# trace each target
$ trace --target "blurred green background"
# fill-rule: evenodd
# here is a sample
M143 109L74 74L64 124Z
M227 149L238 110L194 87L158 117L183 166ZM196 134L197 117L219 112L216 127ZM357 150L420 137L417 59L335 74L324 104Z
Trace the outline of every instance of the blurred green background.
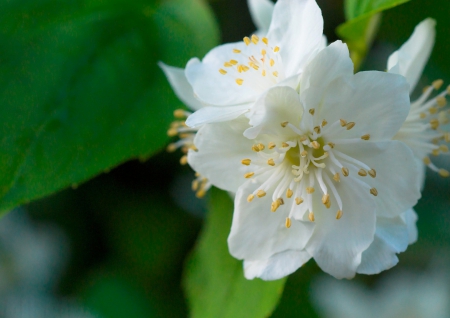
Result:
M191 56L201 57L211 48L219 43L237 41L255 30L244 0L210 0L208 4L215 17L211 20L208 7L198 0L149 0L129 1L115 0L67 1L45 0L17 0L0 3L0 86L2 115L5 124L2 128L2 144L9 153L1 156L0 166L11 166L11 161L20 161L15 172L0 170L8 180L0 191L3 196L3 210L26 198L40 198L43 190L55 191L77 180L70 188L23 206L35 223L56 225L67 239L67 264L51 292L58 297L73 300L97 317L185 317L189 315L187 300L183 292L183 267L203 225L210 193L203 199L196 199L189 185L195 174L188 167L179 165L180 152L166 153L165 147L169 141L165 131L172 120L172 110L181 106L156 64L159 60L182 68ZM446 39L450 32L450 2L435 0L413 0L384 13L377 37L362 69L385 70L387 57L409 37L415 25L428 16L437 19L437 37L435 47L419 87L439 77L450 83L450 42ZM428 171L423 197L416 208L418 215L419 241L399 256L401 262L388 273L410 269L420 274L426 270L432 260L449 258L450 248L450 181ZM311 260L288 279L279 305L270 317L316 317L317 313L311 302L311 282L323 274ZM323 0L317 2L323 11L328 42L336 40L335 28L344 21L343 1ZM356 276L355 281L372 288L386 273L375 276ZM37 159L51 163L46 168L20 152L37 153ZM440 166L450 168L449 156L444 156L436 161ZM117 166L89 180L106 166ZM20 127L22 134L11 136L7 133ZM31 187L26 184L25 176L36 182ZM40 143L32 139L34 135L41 136ZM215 28L215 20L219 25L220 35Z

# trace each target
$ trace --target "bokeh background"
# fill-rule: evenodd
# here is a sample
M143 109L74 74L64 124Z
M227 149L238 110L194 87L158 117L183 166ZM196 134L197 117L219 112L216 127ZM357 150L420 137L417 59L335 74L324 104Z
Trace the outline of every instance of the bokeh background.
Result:
M183 290L183 268L201 230L208 208L209 195L202 199L197 199L189 187L194 174L189 167L180 165L181 152L169 153L164 150L169 140L163 132L156 130L153 135L146 135L134 142L141 144L162 140L156 153L126 162L90 180L13 210L0 221L0 298L5 317L189 317L188 303ZM450 181L428 170L422 198L417 205L419 240L400 256L400 262L395 268L376 276L358 275L353 281L339 281L326 275L311 261L289 277L279 304L271 317L351 317L352 307L363 307L360 312L376 312L377 308L364 305L362 298L367 297L367 303L385 304L383 297L395 285L406 286L395 291L400 299L413 303L420 298L438 300L437 304L429 301L436 308L450 301L449 281L450 247ZM169 40L173 36L168 13L154 20L157 26L147 24L126 13L124 1L92 1L94 7L115 3L118 14L112 16L109 25L99 25L102 41L111 41L107 37L122 36L124 41L108 47L109 52L127 70L116 74L106 72L106 76L116 76L122 88L113 94L102 88L86 92L88 87L81 86L69 93L81 96L78 102L95 112L95 107L110 103L111 97L125 105L135 103L136 89L151 81L162 82L142 103L155 116L160 116L162 122L168 124L172 116L171 109L183 106L173 95L156 63L159 59L182 68L190 56L204 54L215 43L193 38L190 33L182 34L170 45L153 37L153 33ZM437 19L437 35L435 48L418 87L423 87L439 77L450 84L450 18L450 2L437 0L413 0L384 13L377 37L362 69L385 70L387 57L409 37L415 25L428 16ZM245 0L209 0L209 5L219 26L221 43L240 40L255 30ZM61 19L72 19L60 7L64 2L35 0L31 1L5 1L22 15L11 16L1 12L0 25L14 19L17 25L9 28L18 32L26 21L35 21L30 27L39 28L39 18L58 13ZM344 21L343 2L336 0L320 0L319 4L325 20L325 33L330 42L337 39L335 28ZM12 46L3 33L2 59L45 48ZM81 50L69 46L73 67L81 67L90 63ZM92 86L108 80L87 68L80 81ZM143 43L137 38L123 36L135 29L147 32L150 43ZM438 166L450 169L450 157L445 155L432 159ZM128 49L135 51L131 70L121 54ZM33 4L47 3L47 9L40 12L33 11ZM49 39L48 50L62 50ZM148 0L149 15L157 2ZM414 317L395 312L391 317ZM415 312L418 317L439 317L425 314ZM3 67L0 59L0 71L13 72ZM442 308L440 317L450 317ZM55 63L55 60L39 61L35 63ZM79 33L68 41L87 35ZM60 99L67 98L62 87ZM47 90L45 81L38 89ZM191 50L192 41L197 41L196 48ZM177 0L173 4L170 10L176 10ZM136 125L147 125L141 121L136 121ZM104 45L100 41L89 45ZM411 292L416 286L421 292ZM64 3L78 4L73 0Z

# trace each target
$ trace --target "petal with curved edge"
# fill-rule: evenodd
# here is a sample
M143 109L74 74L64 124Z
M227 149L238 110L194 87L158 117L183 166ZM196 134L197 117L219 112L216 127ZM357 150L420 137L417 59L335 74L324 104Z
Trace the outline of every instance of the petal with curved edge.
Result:
M306 109L314 108L317 115L313 115L314 125L319 125L324 118L329 124L343 119L349 122L354 122L355 126L349 131L344 127L332 135L334 139L344 139L359 138L364 135L370 134L370 140L389 140L396 134L407 117L410 107L408 85L403 76L381 72L371 71L369 72L360 72L355 75L339 77L332 82L325 89L312 87L306 90L301 96L302 103ZM305 116L305 121L312 117Z
M311 257L306 251L294 250L289 250L275 254L269 258L264 260L244 261L244 274L247 279L253 279L257 277L266 280L276 280L284 277L294 272L309 260Z
M212 106L204 107L198 110L189 116L186 121L186 125L193 128L202 126L202 125L210 123L217 123L232 120L238 117L248 111L252 104L243 104L245 105L228 106L216 107Z
M408 244L412 244L416 242L418 237L418 231L416 223L418 219L418 217L415 211L412 208L408 210L402 215L407 225L408 233Z
M243 137L242 134L247 124L247 120L244 118L231 122L211 124L204 125L197 133L195 138L194 143L198 151L190 150L188 154L188 162L193 169L209 180L214 185L227 191L236 192L241 184L245 182L244 174L251 171L249 167L241 163L243 158L256 159L256 155L251 149L253 142Z
M349 56L348 46L340 41L335 41L320 51L311 61L306 67L302 76L300 87L300 95L302 95L308 88L313 87L318 89L317 92L323 91L322 93L315 96L319 99L323 94L331 82L337 78L345 76L349 76L353 75L353 64ZM322 47L323 45L323 36L322 38Z
M398 141L384 141L380 142L364 141L349 145L341 145L334 147L343 153L360 161L376 171L376 177L372 178L369 176L359 178L367 183L369 186L377 189L378 195L374 198L377 205L377 216L390 217L398 216L415 205L420 197L420 167L414 157L411 150L403 143ZM349 167L350 174L357 176L359 168Z
M296 134L292 130L287 127L283 127L282 124L289 122L297 126L302 118L303 110L298 93L294 89L284 86L282 87L275 87L271 89L257 101L247 117L250 119L249 123L252 127L247 129L244 133L244 136L250 139L254 139L260 134L268 134L281 137L282 135L288 137Z
M435 40L435 30L436 20L429 18L427 18L416 26L413 33L409 39L401 46L399 50L393 53L388 60L388 72L404 75L410 85L410 92L412 92L416 85L430 56Z
M244 52L254 48L254 46L246 46L243 41L219 46L211 50L204 58L201 62L196 58L190 60L186 67L186 76L196 95L202 101L211 105L222 106L237 105L256 100L257 96L261 91L250 85L250 87L245 81L243 85L236 84L236 77L229 74L222 74L218 71L221 69L226 70L224 63L237 58L237 54L233 53L233 49L238 49Z
M165 74L169 82L177 97L187 106L194 111L200 109L205 105L202 102L195 98L194 93L192 87L187 80L185 74L185 70L180 68L174 67L167 65L160 61L158 64Z
M235 202L235 209L232 224L231 231L228 238L229 253L238 259L243 259L247 261L255 261L267 259L273 255L288 250L302 250L308 241L312 233L314 226L311 222L293 221L290 228L286 228L285 223L286 218L289 214L289 204L285 204L279 207L276 212L271 212L270 208L272 201L270 193L272 193L274 189L267 190L268 195L261 198L255 197L251 203L247 201L247 196L259 187L258 181L254 183L250 180L240 187L236 195Z
M286 0L279 0L275 5L270 28L267 36L270 42L280 47L280 54L282 58L286 76L288 77L301 72L307 63L318 50L322 44L323 22L321 11L317 4L314 0L300 0L296 1Z
M328 209L321 203L319 193L313 203L313 209L315 217L315 229L305 249L315 260L321 269L337 278L352 278L355 274L357 268L361 261L361 255L363 251L367 249L374 239L376 221L375 212L376 204L369 194L356 178L349 176L335 186L343 202L343 216L339 219L335 218L337 204L333 196L331 200L331 206L334 209Z
M257 33L263 35L267 34L269 29L272 18L274 7L274 3L269 0L247 0L248 4L250 13L253 21L257 29Z
M408 245L408 230L407 225L403 217L400 216L395 218L377 218L377 225L374 242L370 245L368 249L363 252L361 263L358 267L357 272L363 274L377 274L394 266L398 263L398 258L396 254L405 251Z

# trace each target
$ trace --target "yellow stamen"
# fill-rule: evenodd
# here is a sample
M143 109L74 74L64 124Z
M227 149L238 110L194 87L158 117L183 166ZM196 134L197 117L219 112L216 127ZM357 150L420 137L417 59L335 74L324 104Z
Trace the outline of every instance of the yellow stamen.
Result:
M443 153L449 152L449 150L448 146L444 145L440 145L439 147L440 151L445 152Z
M238 61L237 60L233 60L233 59L228 62L232 65L237 65L238 63Z
M314 193L315 191L316 190L312 187L307 187L306 190L307 193L310 194Z
M250 38L246 37L244 37L243 40L247 46L251 43L251 42Z
M347 124L347 122L345 120L341 119L340 118L340 123L342 127L346 126Z
M248 172L250 173L245 173L244 176L246 178L250 178L256 173L252 172Z
M300 153L301 157L303 157L303 158L307 156L308 154L309 153L305 150Z
M444 107L447 103L447 102L446 98L442 96L438 96L437 98L436 96L436 101L438 106L440 107Z
M432 107L429 109L429 113L432 114L436 114L438 112L438 108L434 107Z
M320 126L317 126L313 128L316 133L316 134L320 134L321 131Z
M377 177L376 176L376 170L374 169L370 169L368 172L369 175L373 178Z
M257 44L259 40L259 37L255 35L252 35L251 37L251 41L255 44Z
M291 198L293 194L293 191L292 190L288 188L286 191L286 196L287 198Z
M330 198L329 194L324 194L322 197L322 202L325 206L326 205L330 202Z
M177 146L173 143L172 143L168 145L166 149L167 152L174 152L177 148Z
M429 165L431 162L430 158L429 157L425 157L424 159L423 157L423 161L425 165Z
M264 69L262 72L262 76L266 76L266 71Z
M280 49L277 45L273 50L275 53L280 51Z
M285 142L282 142L282 147L285 148L289 147L289 144Z
M171 128L167 131L167 135L170 137L173 137L177 135L178 134L178 130L175 128Z
M265 149L265 147L262 143L258 143L257 146L259 149L261 151Z
M312 141L314 142L311 142L310 146L315 149L319 149L320 148L320 144L316 141Z
M436 80L432 82L432 86L433 86L435 90L439 90L442 86L443 84L443 80L441 79L437 79L439 80Z
M314 115L315 111L314 107L313 109L312 107L310 110L309 108L309 113L312 115Z
M331 142L328 142L328 146L329 144L330 148L334 148L335 146L335 144Z
M244 165L248 165L246 166L250 165L251 161L251 159L247 159L249 158L245 159L242 159L241 163Z
M219 71L222 75L226 75L227 73L228 72L223 69L219 69Z
M276 147L275 143L271 142L268 144L268 148L271 149L275 148Z
M272 59L271 58L269 62L271 67L275 64L275 61Z
M358 171L358 175L363 176L363 177L367 176L367 172L363 169L361 169Z
M244 81L243 79L238 78L237 80L236 78L236 82L238 85L242 85Z
M288 124L290 122L286 121L284 122L282 122L281 125L284 129Z
M266 192L262 190L258 190L256 194L259 198L261 198L265 196L266 194Z
M308 216L309 220L312 222L316 221L315 220L314 213L311 211Z
M258 146L259 145L253 145L251 149L256 152L259 152L260 150Z
M250 194L247 198L247 202L251 202L254 198L255 196L252 194Z
M274 75L272 76L278 77L278 72L276 71L272 73Z
M442 177L449 177L450 175L449 171L448 171L444 169L439 169L439 175Z
M291 226L291 220L288 216L288 218L286 218L286 220L285 224L286 228L290 228Z
M346 129L348 130L352 129L355 125L355 123L354 122L350 122L346 125Z
M173 114L175 118L185 118L186 116L185 111L182 109L179 109L175 110Z
M338 210L336 215L336 219L338 220L342 217L343 213L342 210Z
M232 63L226 62L224 63L224 67L231 67L234 65L230 64Z
M233 49L233 53L241 53L241 50L237 49Z
M277 199L277 201L273 201L271 205L271 212L276 212L277 208L278 209L280 205L278 201Z
M348 168L342 167L341 169L343 176L347 177L349 175L349 171Z
M369 140L370 138L370 134L366 134L360 137L362 138L360 139L365 140Z
M305 201L300 197L296 197L295 200L296 204L299 205Z
M340 177L339 173L335 173L333 177L333 178L336 182L340 182Z
M323 120L322 123L322 127L325 127L326 126L328 122L325 120Z
M439 120L435 118L433 119L431 119L430 122L431 128L435 130L439 127Z
M181 157L180 160L180 164L182 165L186 165L188 163L188 159L186 155L185 155Z
M372 188L371 187L370 192L373 196L377 196L378 194L378 192L376 188Z
M271 157L267 162L267 164L271 166L275 166L275 163L273 159Z
M428 116L424 113L420 113L420 115L419 115L421 119L423 119L427 117Z
M268 39L265 37L263 37L262 40L263 43L267 45L268 45Z

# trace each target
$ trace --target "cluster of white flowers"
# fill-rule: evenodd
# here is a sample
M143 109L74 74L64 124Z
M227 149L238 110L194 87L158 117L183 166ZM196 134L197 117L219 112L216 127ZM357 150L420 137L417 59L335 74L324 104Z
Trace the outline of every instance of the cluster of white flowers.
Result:
M182 147L187 154L181 159L198 173L193 187L201 197L211 185L235 193L235 207L231 231L228 240L230 254L243 261L246 278L277 279L292 273L311 258L326 272L338 278L351 278L357 273L374 274L394 266L398 261L396 254L404 251L417 238L416 215L412 208L419 198L423 175L423 162L443 175L449 173L435 167L428 158L429 154L448 150L439 142L449 136L437 130L447 112L438 108L444 105L446 91L433 99L428 98L434 89L439 89L442 83L437 80L416 103L410 103L409 93L416 84L431 51L434 40L434 20L428 19L419 25L408 42L388 60L388 72L369 71L355 74L347 46L339 40L328 45L323 35L323 20L321 11L314 0L280 0L274 5L268 0L250 0L249 4L258 32L240 42L222 45L211 50L202 61L196 58L191 59L184 70L160 64L176 94L194 112L176 111L176 117L188 117L186 121L175 122L169 131L170 135L180 134L181 139L168 147L172 150Z

